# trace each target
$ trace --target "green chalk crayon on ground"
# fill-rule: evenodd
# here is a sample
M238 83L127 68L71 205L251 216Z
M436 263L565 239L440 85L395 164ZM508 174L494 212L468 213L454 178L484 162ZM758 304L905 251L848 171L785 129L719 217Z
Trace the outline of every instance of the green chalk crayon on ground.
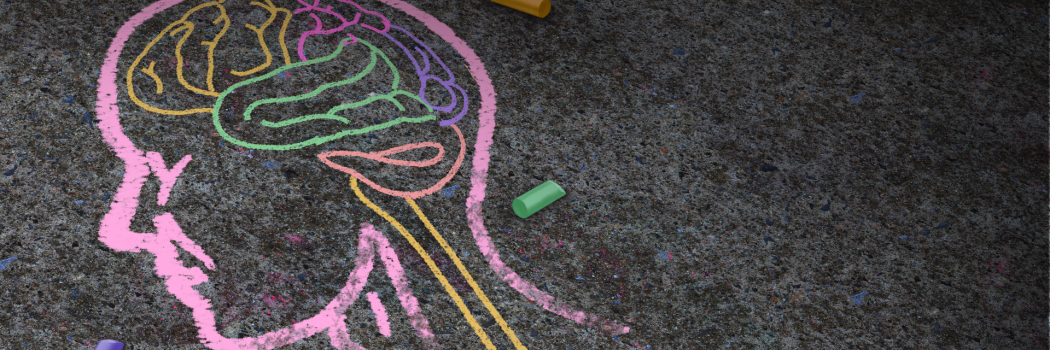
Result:
M565 191L560 186L553 182L548 180L535 188L516 198L513 202L513 209L516 215L522 218L527 218L565 195Z

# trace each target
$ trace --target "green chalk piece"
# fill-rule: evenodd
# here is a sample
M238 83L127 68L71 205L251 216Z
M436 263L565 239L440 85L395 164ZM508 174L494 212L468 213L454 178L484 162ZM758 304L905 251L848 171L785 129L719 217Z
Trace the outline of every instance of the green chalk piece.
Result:
M535 188L516 198L513 202L513 209L516 215L522 218L527 218L565 195L565 191L560 186L553 182L548 180Z

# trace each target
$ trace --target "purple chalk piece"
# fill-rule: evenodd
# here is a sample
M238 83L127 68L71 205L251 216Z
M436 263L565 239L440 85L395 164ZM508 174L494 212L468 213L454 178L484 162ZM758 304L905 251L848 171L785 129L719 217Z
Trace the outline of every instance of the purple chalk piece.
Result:
M121 350L124 348L124 344L118 341L114 340L107 339L99 341L99 342L95 348L95 350Z

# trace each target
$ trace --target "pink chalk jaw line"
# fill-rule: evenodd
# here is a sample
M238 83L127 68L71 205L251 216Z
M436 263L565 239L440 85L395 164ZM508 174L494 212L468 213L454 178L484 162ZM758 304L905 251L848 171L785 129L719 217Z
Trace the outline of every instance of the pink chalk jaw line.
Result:
M374 182L355 170L336 163L328 158L335 157L359 157L389 164L414 167L424 167L436 164L444 157L444 148L440 144L432 142L422 142L405 145L378 152L336 151L325 152L318 154L318 158L325 164L334 169L348 174L376 190L387 195L410 199L418 199L433 193L443 188L456 174L464 159L466 147L464 136L459 128L453 124L449 126L457 133L460 143L460 151L454 164L446 176L429 188L418 191L399 191L386 188ZM409 161L392 159L387 156L425 147L437 148L439 152L437 156L425 161Z

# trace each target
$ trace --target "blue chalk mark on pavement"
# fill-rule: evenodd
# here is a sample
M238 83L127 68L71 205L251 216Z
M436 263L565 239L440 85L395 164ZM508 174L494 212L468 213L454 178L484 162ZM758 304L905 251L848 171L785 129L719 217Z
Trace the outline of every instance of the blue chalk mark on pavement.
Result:
M460 187L459 185L455 185L448 188L442 190L442 194L446 197L451 197L453 192L454 191Z
M0 271L5 270L11 262L12 262L18 258L16 257L12 257L2 260L0 260Z
M6 176L13 176L18 167L19 163L16 163L13 168L3 173Z
M852 302L856 304L857 305L862 305L863 303L863 299L870 293L866 292L863 292L858 294L851 297Z
M82 117L89 126L93 127L93 122L90 117L90 111L85 111L84 115Z
M850 101L855 104L859 104L860 103L862 98L866 95L865 93L861 93L850 97Z

